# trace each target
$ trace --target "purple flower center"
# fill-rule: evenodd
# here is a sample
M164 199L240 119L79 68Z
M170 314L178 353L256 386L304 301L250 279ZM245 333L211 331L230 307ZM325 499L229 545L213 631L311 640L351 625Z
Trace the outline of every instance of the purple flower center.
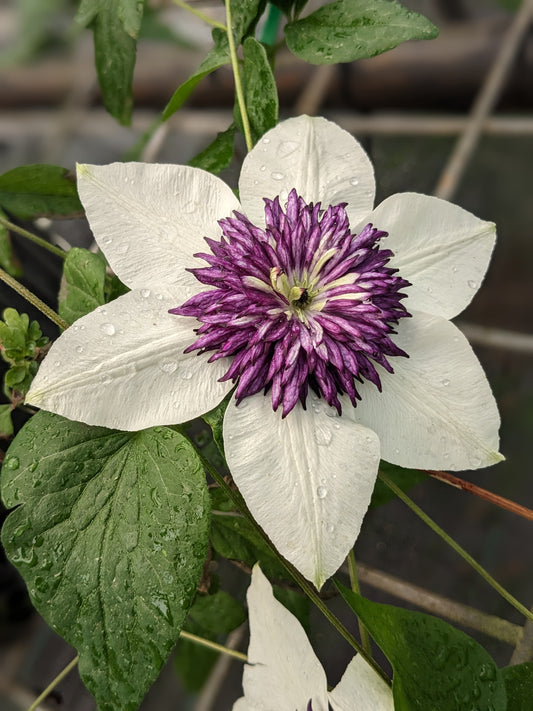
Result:
M212 253L195 254L210 266L190 270L198 280L211 288L194 296L171 313L195 317L202 324L196 331L198 338L186 351L213 351L210 362L230 356L233 362L221 380L237 382L236 401L261 391L270 391L274 411L281 405L284 418L293 408L299 399L305 408L309 387L340 413L342 408L337 394L346 393L354 406L360 397L355 383L370 380L381 390L380 379L374 364L378 363L389 372L394 372L387 358L391 356L408 356L390 338L399 319L410 315L400 301L406 296L399 291L410 283L396 275L397 270L386 266L393 252L379 247L379 240L388 234L367 224L358 235L351 233L344 203L322 209L321 204L308 204L292 189L284 211L277 197L273 200L265 199L265 230L254 225L239 212L219 222L223 235L219 241L206 239Z

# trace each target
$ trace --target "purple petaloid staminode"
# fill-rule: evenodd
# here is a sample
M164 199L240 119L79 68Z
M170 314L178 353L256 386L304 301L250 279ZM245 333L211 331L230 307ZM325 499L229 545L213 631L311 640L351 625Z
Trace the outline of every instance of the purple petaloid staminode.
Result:
M340 413L339 393L347 393L354 406L360 397L355 381L370 380L380 389L380 379L372 361L392 372L387 356L407 356L390 338L397 320L409 315L400 300L406 296L398 292L410 283L395 274L396 270L386 266L393 252L379 247L379 239L387 234L367 224L359 234L352 234L344 203L322 209L320 203L308 204L292 189L284 211L278 199L265 199L265 230L255 226L239 212L219 222L223 235L219 241L205 239L213 253L194 255L205 260L210 266L191 270L198 280L211 288L194 296L171 313L196 317L202 324L197 330L198 338L186 351L215 351L209 361L231 356L232 362L223 379L237 382L236 401L270 388L274 411L281 405L284 418L300 399L304 407L309 386Z

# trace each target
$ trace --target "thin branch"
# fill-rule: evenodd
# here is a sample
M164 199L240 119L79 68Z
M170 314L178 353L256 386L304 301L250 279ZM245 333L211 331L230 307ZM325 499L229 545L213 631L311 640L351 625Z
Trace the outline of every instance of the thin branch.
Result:
M533 521L533 510L491 492L465 480L443 471L422 470L427 474L433 478L454 487L471 493L506 510L510 511L526 519Z
M4 282L40 311L60 328L64 330L68 328L69 324L65 321L54 311L46 304L29 290L12 277L0 267L0 280Z
M347 558L348 564L350 582L351 588L355 593L360 594L360 589L359 585L357 567L353 547L349 553ZM366 627L360 618L358 616L358 624L361 641L363 647L369 656L372 656L369 634Z
M194 15L211 26L216 27L225 31L227 30L226 26L193 7L183 0L172 0L177 6L181 8Z
M62 680L77 664L80 656L76 656L53 680L45 689L39 696L31 705L28 709L28 711L35 711L37 708L47 697Z
M66 259L66 252L52 244L46 240L13 223L0 215L0 225L2 225L8 229L22 236L54 254L62 259Z
M428 526L438 535L452 548L494 589L508 602L526 618L533 621L533 613L529 610L513 596L499 583L469 554L450 536L411 500L404 491L400 488L384 474L380 471L379 476L390 489Z
M203 638L189 632L182 630L179 636L184 639L186 639L204 647L209 648L215 651L220 652L244 662L247 662L247 655L238 651L224 646L208 639Z
M233 30L231 15L231 0L226 0L227 33L232 67L233 72L238 105L242 120L245 140L248 152L253 149L253 143L243 90L241 80Z

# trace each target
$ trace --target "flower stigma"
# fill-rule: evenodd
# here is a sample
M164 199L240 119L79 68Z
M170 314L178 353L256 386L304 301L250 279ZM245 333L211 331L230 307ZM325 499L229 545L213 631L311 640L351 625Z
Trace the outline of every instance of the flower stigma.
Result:
M201 283L209 287L169 313L195 317L202 324L196 331L198 338L185 351L213 352L209 362L228 357L234 359L221 380L237 382L236 401L261 391L270 392L274 411L281 405L283 418L291 411L299 400L305 408L309 387L341 414L339 395L346 393L354 406L360 397L356 384L368 380L382 390L376 363L392 374L393 369L388 360L392 356L409 356L390 339L399 318L411 316L401 302L407 295L400 291L410 284L387 265L393 253L378 244L387 233L368 224L357 234L351 231L344 203L322 207L321 203L308 203L292 189L283 210L278 196L272 200L265 198L265 228L255 226L240 212L219 221L222 233L220 240L205 239L212 252L194 254L210 266L190 269Z

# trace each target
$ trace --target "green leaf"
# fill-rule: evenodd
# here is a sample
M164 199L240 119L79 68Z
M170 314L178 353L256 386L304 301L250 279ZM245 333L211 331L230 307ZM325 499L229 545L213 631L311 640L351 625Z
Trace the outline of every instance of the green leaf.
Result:
M322 7L303 19L288 24L285 29L285 35L288 47L295 55L312 64L331 64L371 57L391 49L408 40L415 39L432 39L438 35L438 29L426 18L405 8L396 1L382 0L338 0Z
M210 426L213 434L213 438L217 446L220 453L224 458L223 427L224 415L229 403L232 399L233 395L233 389L214 409L202 415L202 419Z
M533 662L527 662L519 665L507 667L501 670L505 683L507 694L507 707L508 711L531 711L531 707L533 696Z
M82 213L83 208L78 198L74 175L69 171L61 167L43 164L34 164L18 167L0 175L0 204L3 208L19 218L28 219L39 216L70 216Z
M273 73L264 47L254 37L247 37L243 44L243 53L244 59L243 74L245 101L250 122L254 144L265 133L276 125L278 120L278 98L277 89Z
M211 542L214 549L219 555L231 560L236 560L244 563L251 568L258 561L266 575L271 578L286 579L288 576L284 568L261 537L254 529L247 519L239 515L226 515L213 512L211 527Z
M142 20L144 5L144 0L92 0L83 0L75 19L81 25L90 25L93 30L96 68L105 106L109 113L123 125L130 125L133 104L132 83L136 57L136 41Z
M189 632L208 639L216 640L219 635L226 635L245 621L246 615L243 605L224 591L219 590L213 594L207 595L198 595L188 614L184 627ZM201 689L218 656L218 653L182 638L178 644L175 656L175 665L187 689L191 691L197 691Z
M99 306L105 303L104 288L106 277L106 265L105 260L101 254L96 254L80 248L73 248L68 251L64 264L58 300L59 304L58 313L69 325L82 316L92 311Z
M225 131L219 132L213 142L207 146L204 150L189 161L190 166L197 167L212 173L215 175L219 175L221 171L229 166L233 157L234 145L234 139L236 128L234 123Z
M380 470L384 472L394 483L404 491L407 491L415 485L428 477L422 471L406 469L400 467L386 462L382 460L380 463ZM375 507L380 506L395 498L394 492L378 477L375 484L371 500L370 507Z
M159 672L176 641L201 576L208 544L209 506L204 473L192 446L183 436L167 428L154 428L138 433L120 432L73 422L41 410L26 424L10 446L2 471L2 497L7 507L17 506L4 523L2 539L10 560L17 566L27 584L33 603L50 625L80 652L80 676L96 699L100 711L134 711Z
M507 711L507 701L503 678L495 663L484 649L467 635L439 619L429 615L369 601L340 584L336 584L344 599L360 618L391 663L394 671L393 692L395 711L466 711Z
M12 408L10 404L2 404L0 407L0 437L8 437L12 435L14 431L12 419L11 415L12 411Z
M212 34L215 44L203 61L197 71L182 84L177 88L163 112L163 120L165 121L177 111L190 95L194 89L203 78L217 69L227 64L231 63L226 32L215 27Z
M266 0L231 0L232 22L233 31L236 47L240 44L245 36L249 34L253 35L256 25L262 14L266 4Z
M310 599L304 595L299 591L289 589L274 585L273 588L274 595L278 601L282 603L300 622L307 632L310 628Z

